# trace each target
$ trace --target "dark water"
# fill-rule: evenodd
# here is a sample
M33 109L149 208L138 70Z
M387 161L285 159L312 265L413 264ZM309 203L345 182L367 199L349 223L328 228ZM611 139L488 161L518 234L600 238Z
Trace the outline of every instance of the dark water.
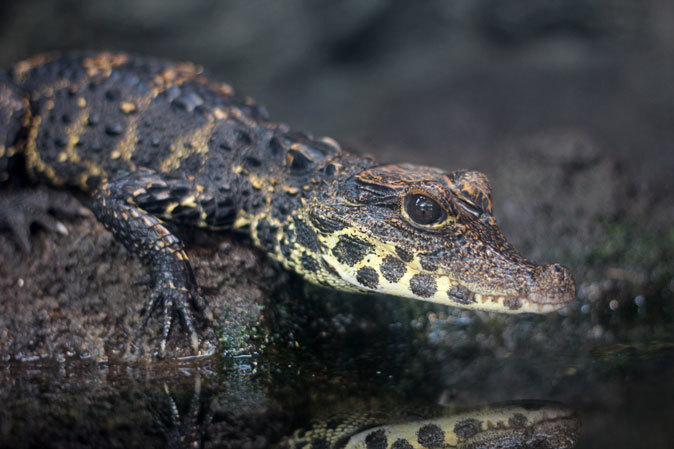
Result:
M347 297L335 302L338 297L301 299L317 307L303 317L295 314L293 301L270 311L275 329L259 337L256 351L215 354L209 357L144 364L98 363L85 360L15 362L2 364L2 403L0 435L1 447L188 447L265 448L319 416L383 409L391 410L439 405L454 410L482 404L519 400L559 401L576 412L583 425L577 448L670 448L674 415L674 332L670 299L657 296L637 299L637 304L613 303L614 310L569 310L561 315L505 318L486 314L454 311L443 307L419 308L393 298ZM299 321L291 325L283 321L289 316Z

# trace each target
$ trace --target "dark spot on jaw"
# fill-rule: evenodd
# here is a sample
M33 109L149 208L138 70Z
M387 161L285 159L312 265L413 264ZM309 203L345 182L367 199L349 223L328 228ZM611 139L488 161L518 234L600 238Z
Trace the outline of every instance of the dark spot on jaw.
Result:
M522 304L520 298L516 297L507 297L504 301L504 305L510 310L517 310L521 308Z
M297 242L301 245L305 247L313 252L319 252L319 242L316 234L313 229L301 220L296 218L295 221L295 225L297 233Z
M453 430L457 437L464 439L470 438L477 434L480 430L481 426L481 422L478 420L473 418L469 418L461 421L456 424Z
M508 423L510 427L515 428L521 428L526 426L528 422L528 420L526 416L520 413L517 413L508 419Z
M369 267L363 267L358 270L356 278L359 283L364 286L369 288L374 289L378 286L379 282L379 277L377 273L373 268Z
M349 266L353 266L365 257L372 249L372 244L357 238L344 235L339 238L337 243L332 250L333 255L337 258L339 262Z
M391 449L414 449L412 445L406 440L402 439L399 439L395 441L391 447Z
M431 271L432 272L437 270L438 266L436 262L430 257L426 254L419 254L419 261L422 268L427 271Z
M445 438L445 433L438 425L434 424L427 424L419 429L417 436L417 440L419 444L428 448L443 447Z
M385 257L380 267L382 274L387 281L394 283L398 281L402 278L406 272L406 267L403 262L399 259L390 255Z
M339 426L339 425L343 423L343 420L339 419L329 419L331 420L327 421L326 426L328 429L333 430L337 429Z
M317 272L320 268L318 263L315 258L311 256L305 252L305 253L302 254L301 258L301 262L304 269L310 272Z
M405 262L409 262L413 260L413 255L409 252L399 247L396 247L396 252L399 257Z
M470 304L475 302L474 294L469 290L465 287L460 285L454 285L447 292L449 299L461 304Z
M431 276L420 274L415 274L410 280L410 286L411 290L414 294L423 298L428 298L432 296L436 293L437 289L437 285L435 279Z
M365 439L366 447L368 449L386 449L388 444L385 429L380 429L366 435Z

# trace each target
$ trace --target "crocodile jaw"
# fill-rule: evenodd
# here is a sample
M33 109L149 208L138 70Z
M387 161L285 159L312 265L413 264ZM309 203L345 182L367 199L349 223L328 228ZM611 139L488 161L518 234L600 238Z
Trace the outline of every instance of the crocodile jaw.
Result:
M458 279L459 273L428 272L421 268L416 258L406 264L405 272L398 280L392 281L388 280L385 272L385 261L391 255L374 253L366 256L361 262L351 267L339 263L328 255L322 256L339 274L338 288L362 291L368 291L432 302L455 307L505 313L532 313L541 314L553 312L562 308L575 299L575 284L570 269L558 264L538 265L524 264L505 268L501 275L510 278L507 287L497 288L494 283ZM362 273L363 268L374 270L377 274L377 285L364 285ZM497 277L490 273L484 273L484 279ZM514 283L519 286L515 290L511 287Z

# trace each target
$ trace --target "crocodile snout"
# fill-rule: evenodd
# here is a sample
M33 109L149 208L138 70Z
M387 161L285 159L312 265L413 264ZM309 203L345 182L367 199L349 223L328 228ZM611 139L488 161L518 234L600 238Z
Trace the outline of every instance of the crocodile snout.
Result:
M534 274L533 284L531 288L528 292L528 300L539 305L546 311L551 311L559 309L574 299L576 295L575 284L571 270L559 264L540 265Z

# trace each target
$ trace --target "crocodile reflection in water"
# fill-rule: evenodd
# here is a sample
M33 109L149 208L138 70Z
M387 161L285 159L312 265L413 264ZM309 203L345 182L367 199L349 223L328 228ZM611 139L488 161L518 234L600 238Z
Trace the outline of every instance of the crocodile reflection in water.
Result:
M270 447L281 449L420 449L446 448L467 449L521 449L525 448L554 449L571 449L578 440L581 424L578 415L562 403L537 400L525 400L490 404L449 413L447 409L436 407L429 408L421 407L410 408L408 404L400 408L388 407L384 410L355 410L349 413L333 414L323 420L314 421L309 428L298 430L276 443L266 440L266 435L248 435L252 439L257 439L257 444L252 441L247 443L252 447ZM148 405L157 425L166 439L168 448L200 448L206 440L219 448L219 440L227 447L231 444L247 444L243 441L230 441L248 434L251 429L241 429L241 435L232 435L232 426L223 428L213 424L214 411L210 408L203 413L199 411L201 400L201 384L197 375L194 391L187 411L182 418L175 403L165 386L167 400L162 403L167 410L163 412L159 406L148 401Z

